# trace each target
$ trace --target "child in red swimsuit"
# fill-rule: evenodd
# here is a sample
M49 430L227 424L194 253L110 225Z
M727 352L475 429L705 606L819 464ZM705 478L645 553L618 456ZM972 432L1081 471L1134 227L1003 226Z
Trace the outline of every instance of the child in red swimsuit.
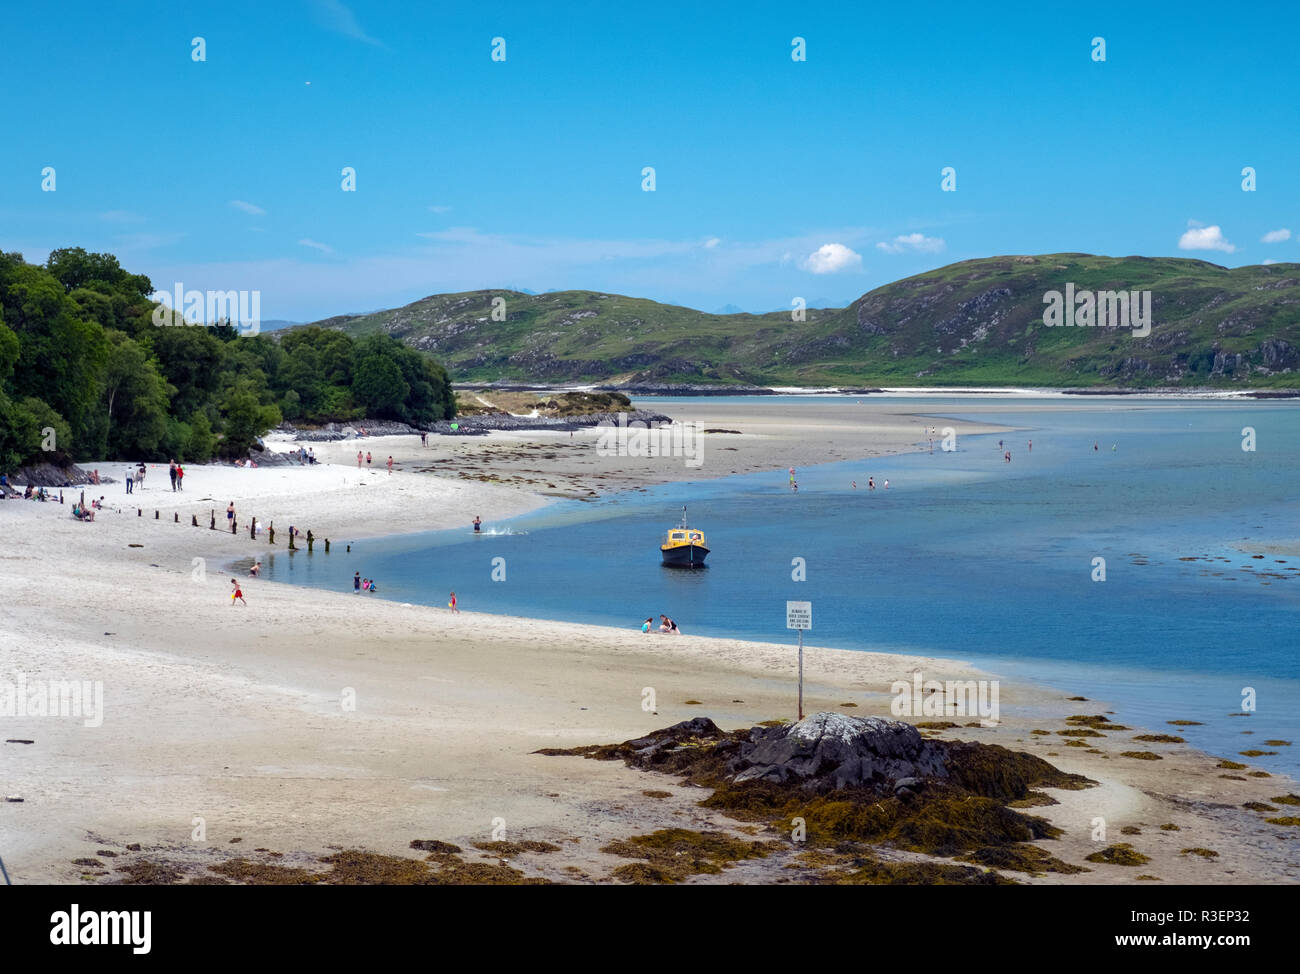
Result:
M246 606L247 604L242 595L242 592L236 579L232 578L231 583L233 588L232 597L232 608L236 600L238 600Z

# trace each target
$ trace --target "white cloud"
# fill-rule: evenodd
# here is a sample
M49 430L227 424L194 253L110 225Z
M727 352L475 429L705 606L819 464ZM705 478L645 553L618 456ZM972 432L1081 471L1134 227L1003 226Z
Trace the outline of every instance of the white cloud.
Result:
M1289 229L1283 228L1276 230L1267 232L1260 240L1264 243L1273 243L1284 242L1290 239L1292 234Z
M307 238L303 238L298 241L300 245L316 249L324 253L334 253L333 248L328 245Z
M1210 250L1232 253L1238 248L1224 238L1220 226L1216 225L1202 227L1194 226L1189 220L1189 228L1180 238L1178 245L1181 250Z
M355 39L374 46L383 46L380 42L367 34L360 26L351 10L339 0L312 0L315 21L321 26L336 33Z
M1262 261L1262 265L1271 265L1281 263L1280 261L1273 259L1269 258Z
M431 212L439 214L449 212L453 207L446 205L432 205L427 208Z
M720 238L714 237L710 237L704 243L704 247L710 249L717 247L721 242Z
M229 205L251 215L260 216L265 215L265 210L253 204L240 200L231 200Z
M888 253L901 253L907 251L927 253L939 253L945 249L947 243L941 238L933 238L927 237L920 233L896 236L892 241L876 243L877 248Z
M801 268L815 274L836 273L861 267L861 255L841 243L827 243L820 247L801 262Z

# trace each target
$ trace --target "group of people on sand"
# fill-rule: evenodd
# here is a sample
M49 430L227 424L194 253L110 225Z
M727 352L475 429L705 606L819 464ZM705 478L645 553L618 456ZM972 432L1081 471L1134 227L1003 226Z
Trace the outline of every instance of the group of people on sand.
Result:
M364 453L364 464L368 469L372 464L372 454L368 451ZM389 475L391 475L393 470L394 459L391 454L387 459L386 464ZM359 470L363 465L363 454L360 450L357 455L357 464Z
M657 630L653 628L653 617L647 618L640 627L643 634L649 634L656 631L665 634L682 635L681 631L675 621L665 615L661 614L660 617L661 622Z

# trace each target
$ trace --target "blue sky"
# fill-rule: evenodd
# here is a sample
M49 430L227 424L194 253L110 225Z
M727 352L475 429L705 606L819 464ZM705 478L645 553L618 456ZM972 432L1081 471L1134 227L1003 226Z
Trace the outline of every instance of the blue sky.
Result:
M1300 259L1300 91L1294 45L1300 26L1296 5L1146 4L987 4L363 3L358 0L262 2L18 5L3 13L6 90L0 100L0 247L38 261L60 245L112 252L159 287L261 290L263 317L302 320L398 305L435 292L498 287L603 289L715 311L728 303L753 312L788 307L794 297L845 304L873 287L957 260L998 254L1070 251L1197 257L1229 266ZM356 169L356 193L340 190L343 166ZM940 191L943 166L956 169L956 192ZM806 38L807 61L791 60L793 37ZM56 191L41 191L43 167L55 167ZM1257 190L1242 192L1243 167L1256 169ZM656 168L656 191L641 190L644 166ZM1105 37L1106 62L1093 61L1091 39ZM205 38L206 62L192 61L193 37ZM493 37L505 38L505 61L491 60Z

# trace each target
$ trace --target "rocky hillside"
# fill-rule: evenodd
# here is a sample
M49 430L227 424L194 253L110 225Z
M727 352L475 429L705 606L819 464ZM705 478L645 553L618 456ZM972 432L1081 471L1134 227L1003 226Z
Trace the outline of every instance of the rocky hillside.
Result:
M1232 270L1200 260L1055 254L985 258L957 263L877 288L843 309L808 309L805 322L792 322L790 313L714 314L601 292L572 291L533 295L512 291L480 291L432 296L395 310L317 322L358 336L382 331L439 357L457 382L504 380L540 382L693 383L772 385L955 385L1300 387L1300 264L1255 265ZM1046 327L1044 296L1069 285L1076 291L1150 291L1153 323L1147 336L1105 327Z

